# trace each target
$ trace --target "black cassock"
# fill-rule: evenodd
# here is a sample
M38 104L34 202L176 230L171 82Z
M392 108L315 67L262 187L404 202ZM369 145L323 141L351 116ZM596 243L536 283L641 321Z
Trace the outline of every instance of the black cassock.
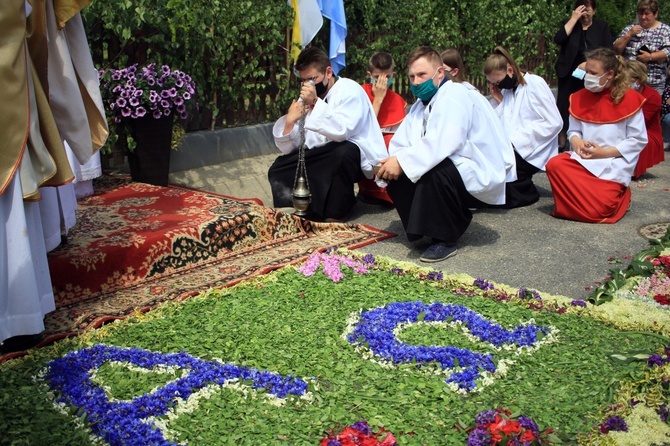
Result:
M387 191L392 199L401 220L409 241L415 241L424 236L431 237L435 241L445 242L449 246L455 246L458 240L466 230L472 219L470 208L478 207L481 203L468 192L457 169L449 157L445 159L423 175L415 184L403 173L397 180L388 182Z

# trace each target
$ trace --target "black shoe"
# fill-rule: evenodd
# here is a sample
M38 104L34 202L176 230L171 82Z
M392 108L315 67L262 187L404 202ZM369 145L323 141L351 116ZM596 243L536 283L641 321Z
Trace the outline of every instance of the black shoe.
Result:
M42 334L36 334L32 335L21 335L12 337L7 339L0 343L0 354L6 354L21 351L27 350L36 346L43 340Z
M448 259L456 254L458 250L455 246L448 246L441 242L439 242L432 245L426 249L420 257L420 261L428 263L432 263L437 262Z

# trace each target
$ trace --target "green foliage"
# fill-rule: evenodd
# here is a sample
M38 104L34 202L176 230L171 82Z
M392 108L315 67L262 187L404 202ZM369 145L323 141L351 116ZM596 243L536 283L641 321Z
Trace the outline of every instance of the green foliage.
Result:
M286 89L287 79L286 30L292 19L291 9L284 0L273 0L261 3L248 1L232 2L216 0L205 2L189 0L107 0L93 2L83 13L95 63L101 68L122 68L136 62L141 64L150 61L166 64L190 74L196 82L199 101L206 111L200 118L205 121L192 123L196 128L211 127L217 122L224 126L232 124L245 124L245 117L235 116L225 110L235 110L241 115L254 107L266 111L256 121L265 121L277 116L282 103L275 101L276 92ZM265 100L265 104L250 104L249 100L260 98Z
M589 297L589 301L596 305L611 301L614 297L616 292L626 285L627 280L633 277L649 277L654 273L654 268L649 258L657 257L666 249L670 248L670 225L662 239L649 239L650 247L637 253L626 268L618 268L610 269L610 277L594 290Z
M192 120L187 130L230 126L271 121L280 116L297 93L297 88L289 83L291 62L287 51L293 12L286 0L270 0L265 2L212 0L205 2L190 0L99 0L84 9L83 13L94 61L99 68L124 67L135 62L153 61L166 64L191 74L196 81L202 111L198 119ZM454 46L462 52L471 83L483 87L484 79L481 70L484 61L496 45L504 45L518 62L551 81L558 48L553 42L553 36L574 7L574 0L482 0L477 2L400 0L344 0L348 26L346 66L341 75L363 82L369 57L376 51L390 51L395 59L399 76L394 88L410 99L404 59L415 46L428 44L439 50ZM634 19L634 6L627 0L600 0L596 15L610 24L613 36ZM327 19L313 44L328 49L329 23Z
M471 425L476 414L483 409L504 406L535 419L541 426L557 428L562 441L573 444L578 433L589 431L600 408L611 406L618 383L640 375L646 366L639 362L610 361L610 352L655 351L662 341L646 333L620 331L580 315L538 311L484 297L457 295L450 288L406 275L401 277L383 270L360 276L347 269L343 282L334 283L321 272L306 278L290 267L254 282L162 307L135 321L126 321L107 327L102 334L65 341L20 360L0 365L0 386L4 389L0 402L0 431L8 434L3 439L29 438L24 444L89 444L84 430L72 428L71 417L54 409L38 372L53 357L59 357L67 351L96 343L166 352L185 352L208 361L219 357L222 361L310 379L311 402L291 400L283 407L271 406L265 399L230 390L219 390L192 411L168 423L182 442L210 445L275 444L313 445L327 430L365 418L374 427L382 426L394 432L402 445L463 444L467 434L454 427L460 422ZM555 325L559 330L558 342L544 346L531 355L517 356L507 374L479 393L464 396L448 391L442 376L427 373L410 364L388 370L360 356L341 336L351 313L397 301L420 300L458 303L508 328L533 317L537 325ZM97 373L96 382L109 387L110 397L125 399L136 397L171 379L165 372L145 374L114 364L105 364ZM407 328L402 336L408 342L426 345L458 344L467 348L477 348L452 330L418 326ZM492 352L496 358L510 358L509 352Z

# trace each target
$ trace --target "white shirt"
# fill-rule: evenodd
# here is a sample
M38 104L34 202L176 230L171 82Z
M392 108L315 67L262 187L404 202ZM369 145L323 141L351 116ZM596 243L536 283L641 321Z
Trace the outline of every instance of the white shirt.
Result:
M305 143L308 149L322 146L332 141L349 141L357 145L361 152L361 169L368 179L374 176L372 167L388 156L384 139L371 103L366 93L358 83L346 78L339 77L323 100L318 99L313 109L308 112L305 121ZM288 154L297 150L300 143L299 125L297 123L288 135L282 135L286 122L286 114L275 123L273 130L273 135L277 146L282 153Z
M457 169L468 192L479 200L491 204L503 204L505 200L505 168L501 148L509 144L503 132L494 119L481 118L486 115L482 102L476 101L475 96L462 85L448 80L439 89L427 106L420 100L415 103L391 140L389 147L389 154L396 157L402 169L411 181L416 182L426 173L449 156Z
M516 89L502 89L503 100L499 105L493 98L492 103L502 122L509 139L517 152L524 160L543 171L546 164L550 158L558 153L558 135L563 127L563 122L556 105L556 100L551 90L543 78L527 72L524 76L527 85L519 84Z
M614 158L596 159L583 159L573 151L570 156L576 160L590 172L601 179L610 180L628 186L633 175L640 153L644 148L648 141L643 111L641 109L632 116L616 123L608 124L595 124L582 121L570 116L569 121L568 140L575 135L586 141L591 141L603 147L615 146L622 156Z
M465 81L460 84L465 86L472 95L474 95L474 99L482 104L481 109L482 115L492 122L497 132L501 132L506 137L502 124L496 114L495 111L489 102L476 87ZM507 182L512 182L517 180L516 161L514 150L509 140L507 143L501 150L504 162L506 175L505 180Z

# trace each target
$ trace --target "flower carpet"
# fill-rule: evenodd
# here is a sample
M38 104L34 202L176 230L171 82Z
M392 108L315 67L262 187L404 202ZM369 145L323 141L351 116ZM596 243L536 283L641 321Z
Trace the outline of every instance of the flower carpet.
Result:
M227 286L289 264L304 261L312 252L330 247L360 247L395 235L389 232L362 225L346 224L313 223L263 206L253 200L242 200L180 187L163 187L131 182L127 175L104 175L95 181L96 194L79 202L76 225L71 229L66 242L50 253L48 257L57 310L45 317L44 346L57 339L77 334L115 319L126 317L138 311L147 311L166 302L188 298L210 288Z
M376 445L603 444L634 445L669 444L670 430L667 423L670 373L670 312L656 300L615 295L596 304L523 288L515 289L466 276L450 276L411 264L351 251L315 252L300 266L288 266L229 288L215 290L104 326L0 364L0 428L2 444L281 445ZM658 244L655 258L645 256L652 269L632 280L639 282L652 275L662 282L669 245ZM650 290L633 285L628 290Z

